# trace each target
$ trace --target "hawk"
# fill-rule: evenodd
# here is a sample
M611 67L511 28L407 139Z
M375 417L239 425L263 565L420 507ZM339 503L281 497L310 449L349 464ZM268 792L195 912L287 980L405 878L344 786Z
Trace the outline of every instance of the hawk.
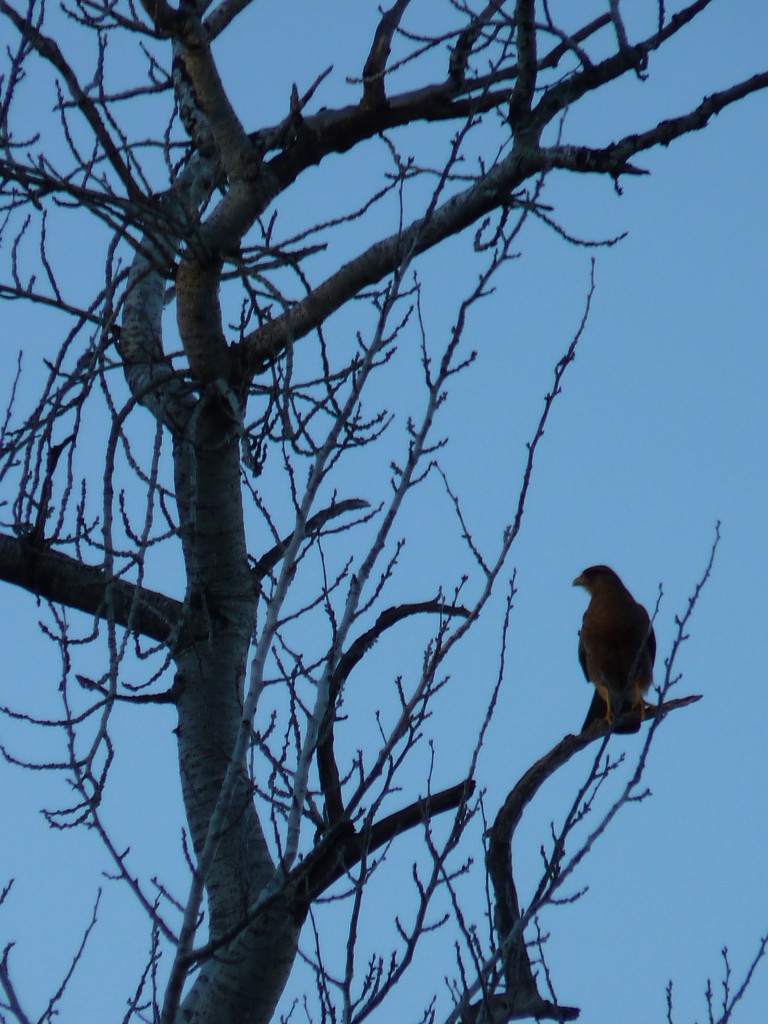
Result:
M611 725L618 723L622 717L632 711L639 711L639 720L620 727L620 732L637 732L645 710L643 695L651 687L656 649L655 635L647 610L634 599L617 574L607 566L597 565L586 569L573 581L573 585L585 587L591 599L583 618L579 636L578 657L586 679L594 684L596 690L581 732L603 717Z

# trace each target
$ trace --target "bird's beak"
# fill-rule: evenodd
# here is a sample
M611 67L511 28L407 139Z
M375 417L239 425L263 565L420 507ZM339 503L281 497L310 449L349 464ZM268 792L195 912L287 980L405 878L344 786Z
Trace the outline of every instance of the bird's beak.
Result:
M584 575L578 575L573 581L572 586L585 586L585 582L583 576Z

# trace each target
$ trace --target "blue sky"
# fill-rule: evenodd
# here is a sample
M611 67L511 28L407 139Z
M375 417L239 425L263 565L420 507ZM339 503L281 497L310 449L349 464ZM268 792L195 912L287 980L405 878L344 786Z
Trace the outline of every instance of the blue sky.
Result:
M518 584L501 704L479 770L490 815L523 771L566 733L578 730L591 696L576 661L576 634L587 599L570 582L588 564L613 565L639 601L652 608L660 583L665 591L656 624L659 676L681 612L707 561L716 521L722 522L722 544L678 664L680 693L702 693L701 703L670 716L658 733L646 777L653 797L624 810L573 882L590 890L576 903L547 913L548 959L559 997L593 1023L665 1021L665 984L674 979L677 1023L706 1019L703 993L708 976L719 987L722 947L727 945L738 982L768 925L764 880L768 769L765 622L768 607L766 335L766 96L756 96L718 116L705 131L636 160L650 175L625 180L621 197L603 180L553 175L543 195L568 233L596 239L629 233L620 245L597 250L569 247L541 224L530 224L519 240L522 254L496 282L496 292L470 316L466 339L479 358L456 383L438 424L451 440L441 459L479 540L489 551L514 508L526 449L555 365L580 322L594 254L596 286L592 315L539 452L523 530L511 558ZM18 879L11 900L0 912L0 937L18 941L12 959L21 992L30 993L32 1011L61 974L87 920L96 885L105 885L102 922L62 1011L62 1020L95 1021L115 1016L144 957L149 931L125 890L97 876L108 867L93 836L49 833L36 808L63 792L51 779L1 766L7 819L15 824L0 837L2 876ZM303 90L329 63L335 66L316 103L331 106L351 94L344 81L374 19L374 4L293 4L248 12L253 36L231 31L220 46L221 63L249 130L282 118L293 80ZM686 110L707 93L764 68L768 14L760 3L718 3L664 56L653 59L646 83L632 80L568 115L566 137L597 144ZM128 709L116 717L118 755L105 815L145 879L157 873L185 891L177 839L182 822L169 709ZM431 725L439 784L456 782L466 761L466 731L477 726L496 671L501 601L451 666L452 682ZM403 516L410 538L392 599L422 600L453 583L465 558L441 487L432 478ZM34 713L50 712L60 667L35 625L42 613L31 598L4 587L0 593L7 652L0 680L0 702ZM585 752L547 783L521 825L514 852L522 903L537 879L539 847L568 806L591 761ZM438 352L454 316L453 299L469 290L475 278L468 237L418 264L429 343ZM382 489L391 452L402 451L404 419L417 401L415 348L382 376L381 400L399 416L373 468L345 481L368 497ZM318 194L331 209L382 163L373 145L312 177L285 206L286 235ZM437 935L392 1010L413 1021L452 968L449 934ZM412 672L419 634L404 632L404 641L377 653L375 694L383 694L396 671ZM768 971L761 972L735 1019L746 1024L764 1020ZM25 756L54 757L55 744L26 748L35 738L2 721L0 739ZM47 346L14 307L2 349L11 362L25 337ZM388 894L408 872L413 849L406 844L402 860L394 857L380 889ZM328 326L343 345L356 323L344 315ZM481 888L473 874L465 897L482 915ZM636 753L638 737L615 738L611 750ZM391 902L372 905L365 936ZM363 714L372 697L350 694ZM333 264L317 261L317 280Z

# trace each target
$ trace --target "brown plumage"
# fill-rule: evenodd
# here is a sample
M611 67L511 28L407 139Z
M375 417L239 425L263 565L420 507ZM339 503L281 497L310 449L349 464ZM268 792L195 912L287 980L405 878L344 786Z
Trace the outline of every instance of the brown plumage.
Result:
M632 710L640 712L638 720L619 726L618 732L634 732L639 729L645 706L642 695L651 687L656 648L655 635L646 609L635 600L614 571L607 566L599 565L587 569L572 582L586 589L591 599L583 618L579 638L578 657L585 676L597 688L581 731L602 718L615 725Z

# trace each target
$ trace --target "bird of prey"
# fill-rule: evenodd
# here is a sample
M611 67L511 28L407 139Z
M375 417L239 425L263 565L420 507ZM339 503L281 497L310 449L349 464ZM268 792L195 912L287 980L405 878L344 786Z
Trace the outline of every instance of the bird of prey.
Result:
M595 685L595 693L582 729L587 729L593 722L602 718L614 726L631 711L639 712L638 720L619 726L618 732L637 732L646 707L642 696L651 687L656 648L655 634L646 609L635 600L614 571L607 566L597 565L586 569L573 581L573 585L585 587L591 599L583 618L579 636L578 657L587 680Z

